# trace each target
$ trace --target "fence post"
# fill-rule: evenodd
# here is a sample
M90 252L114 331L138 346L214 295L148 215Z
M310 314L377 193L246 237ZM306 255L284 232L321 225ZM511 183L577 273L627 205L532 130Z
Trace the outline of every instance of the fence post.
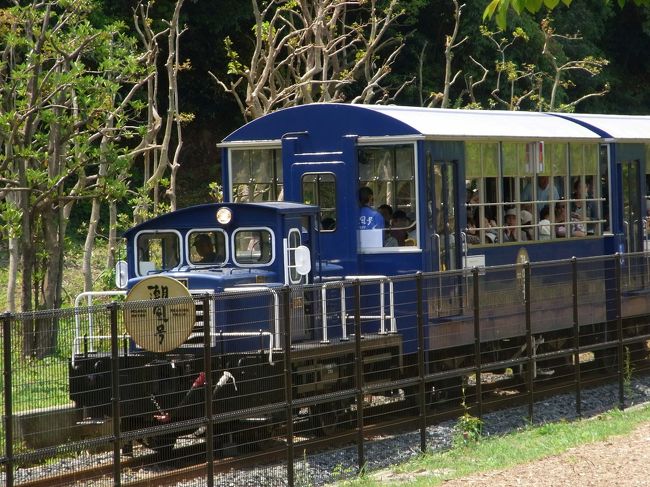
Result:
M2 316L3 342L3 354L4 366L3 370L4 388L4 397L5 409L4 413L5 449L6 456L5 473L5 485L8 487L13 487L14 483L13 439L12 382L11 337L11 320L12 316L10 312L5 312Z
M625 408L624 386L625 376L624 356L623 335L622 302L622 291L621 280L622 276L621 261L622 256L620 254L616 254L615 268L616 282L616 308L617 330L617 357L619 388L619 405L621 410ZM628 267L630 264L628 261Z
M113 438L113 486L118 487L121 485L121 450L120 448L121 436L120 419L121 421L120 404L119 379L119 354L118 331L118 310L119 306L117 302L113 302L107 305L110 315L111 345L111 392L112 414Z
M531 316L531 291L530 287L531 269L530 262L526 262L524 265L524 273L525 279L524 283L525 297L525 311L526 333L526 345L528 353L526 380L528 393L528 409L529 423L533 422L534 393L533 389L534 371L534 352Z
M571 261L572 269L572 287L573 309L573 319L574 335L573 339L574 357L574 378L576 386L576 413L578 417L582 417L581 410L581 378L580 355L580 333L578 309L578 282L577 261L576 257L572 257Z
M205 378L204 389L205 393L206 441L206 467L207 483L208 487L213 487L214 483L214 455L213 400L213 389L211 351L211 335L212 331L210 325L211 320L210 295L206 293L202 299L202 305L203 315L202 315L204 334L204 368Z
M477 416L480 421L482 418L482 411L483 407L482 396L482 389L481 374L482 370L481 365L481 345L480 322L480 303L479 280L479 269L475 266L472 271L473 279L474 320L475 350L476 387L477 403Z
M422 273L418 272L416 276L417 322L418 344L418 376L419 380L418 385L418 398L419 408L420 430L420 448L423 453L426 451L426 403L425 370L425 341L424 330L423 307L423 282Z
M290 315L291 317L290 298L291 288L286 284L282 290L282 305L284 328L284 365L285 387L286 410L287 452L287 473L288 487L294 487L294 450L293 409L292 370L292 364L291 349L292 343Z
M364 442L364 438L363 383L363 363L361 343L361 285L360 280L356 279L354 284L355 312L354 318L355 334L355 370L357 397L356 396L357 408L357 439L358 461L358 467L359 473L363 471L365 465Z

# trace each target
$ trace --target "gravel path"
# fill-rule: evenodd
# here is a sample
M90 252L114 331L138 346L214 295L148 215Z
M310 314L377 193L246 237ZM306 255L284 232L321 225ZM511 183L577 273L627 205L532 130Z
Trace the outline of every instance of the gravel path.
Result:
M337 451L306 456L295 464L296 486L322 486L356 475L357 451L356 445ZM368 472L379 471L419 455L420 432L416 432L387 436L366 443L365 452ZM287 473L284 464L217 475L214 485L226 487L278 487L287 485ZM20 469L15 472L16 484L64 471L79 470L88 466L110 460L110 454L88 454L29 469ZM524 406L485 414L483 431L485 435L501 435L528 426L528 407ZM567 394L536 402L534 424L576 419L575 394ZM618 406L618 386L614 384L583 391L582 398L583 417L590 417ZM449 421L427 428L426 434L428 451L448 449L453 443L455 422ZM626 395L627 405L650 402L650 377L634 378ZM521 482L499 483L501 478L515 479L510 472L485 474L485 481L493 485L566 485L561 482L532 484L526 478L526 470L519 467L513 470L521 471ZM649 458L644 458L641 465L650 465L650 429L639 433L637 448L626 450L621 454L629 461L625 468L631 468L636 460L627 452L639 451L643 440ZM613 439L602 447L602 457L593 456L606 465L612 461L605 456L611 451L610 444L615 444L617 440ZM132 471L124 474L123 481L151 475L151 472ZM178 487L197 487L207 485L204 480L179 483ZM611 478L607 483L589 485L650 485L650 482L636 483L613 483ZM576 451L566 454L569 459L582 459ZM477 475L471 482L483 482L483 475ZM298 447L295 453L298 458L303 456ZM538 468L554 468L548 464ZM3 472L0 476L0 485L4 480ZM468 485L489 485L484 482ZM626 474L624 479L633 480ZM592 458L591 453L583 458Z

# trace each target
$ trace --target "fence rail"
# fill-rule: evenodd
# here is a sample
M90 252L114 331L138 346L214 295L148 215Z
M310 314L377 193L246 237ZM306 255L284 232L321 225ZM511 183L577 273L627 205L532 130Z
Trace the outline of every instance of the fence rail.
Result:
M646 254L628 254L596 259L592 258L394 277L358 276L321 286L229 289L222 293L192 296L200 311L189 342L168 354L146 352L130 339L124 324L124 308L144 310L173 303L163 300L125 304L121 302L45 312L2 315L3 419L0 458L5 486L28 484L40 462L64 458L78 470L85 468L89 450L112 466L107 482L120 486L126 479L125 458L142 457L156 450L155 464L192 453L206 463L208 486L220 482L214 466L232 454L284 450L284 482L293 486L297 475L295 466L304 461L297 453L327 435L356 432L356 464L360 471L366 463L366 432L370 426L399 414L415 419L419 428L418 448L427 450L426 428L443 417L445 406L465 403L465 409L481 419L486 409L504 400L489 391L499 381L518 383L514 393L527 401L529 421L535 420L535 401L560 379L574 383L576 415L581 416L585 374L599 371L618 380L617 406L625 408L625 388L637 363L642 364L650 334L650 288ZM39 359L22 357L22 343L55 332L56 339ZM168 315L170 334L174 329L174 315Z

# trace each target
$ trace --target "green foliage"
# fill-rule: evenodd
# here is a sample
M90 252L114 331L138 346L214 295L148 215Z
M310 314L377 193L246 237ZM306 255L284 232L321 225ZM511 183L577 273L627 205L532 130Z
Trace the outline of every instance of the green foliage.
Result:
M553 10L560 4L560 0L492 0L485 8L483 12L483 21L494 18L500 29L505 30L507 23L507 16L510 9L520 14L525 10L531 13L536 13L540 11L544 5L548 10ZM633 0L634 5L639 6L650 6L650 0ZM622 9L626 4L626 0L617 0L617 5ZM572 4L572 0L561 0L562 4L568 7ZM608 4L610 0L603 0L603 4Z
M20 237L21 233L21 226L22 212L15 202L8 200L0 201L0 236L5 239L16 238Z

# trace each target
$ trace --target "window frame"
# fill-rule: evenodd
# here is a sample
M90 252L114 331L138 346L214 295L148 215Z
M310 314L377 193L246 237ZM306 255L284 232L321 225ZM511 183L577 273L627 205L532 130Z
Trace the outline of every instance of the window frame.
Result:
M310 204L319 206L319 232L324 233L332 233L337 231L339 219L338 208L338 203L337 178L335 173L330 171L320 172L316 171L306 172L301 175L300 181L301 201L306 204ZM323 212L323 208L320 202L320 178L326 175L330 175L333 177L334 193L334 200L335 206L332 208L335 216L335 227L332 229L322 229ZM312 203L305 203L304 190L304 179L308 176L316 176L317 180L316 185L317 189L316 194L316 201ZM331 209L327 211L332 211Z
M422 139L394 137L387 140L378 140L374 138L369 137L359 140L356 146L357 166L357 182L356 191L364 185L369 186L375 191L373 182L378 180L378 177L370 181L362 181L359 171L359 152L364 148L372 147L381 148L392 148L393 152L398 146L403 148L412 147L412 154L413 186L414 190L412 200L414 204L415 223L418 230L418 238L415 246L379 247L361 247L359 239L357 236L357 252L361 254L394 253L413 253L422 251L422 244L419 237L421 231L420 206L419 189L420 191L419 160L420 152L418 142ZM394 157L392 166L393 172L392 182L400 181L397 177L396 161ZM357 226L358 217L354 221L357 234L359 230ZM400 209L395 203L393 211ZM395 199L397 202L397 186L396 184ZM357 197L355 193L355 200L358 206ZM385 203L390 204L387 200ZM377 201L375 201L378 208Z
M229 199L231 202L246 203L253 203L263 201L283 201L284 197L280 200L279 195L284 195L285 186L283 161L282 144L279 142L266 142L253 142L235 146L228 147L228 189ZM260 200L260 201L248 199L246 200L235 200L234 181L235 172L233 169L233 153L244 151L260 151L267 150L273 151L274 155L273 168L272 166L273 179L270 183L272 187L272 191L275 195L274 199ZM263 182L256 183L249 180L248 186L256 184L268 184ZM278 165L282 171L282 178L278 178ZM278 190L281 186L282 190Z
M178 257L179 261L176 266L169 269L161 269L155 273L167 272L177 268L186 263L183 259L184 259L183 239L181 234L178 230L170 229L166 229L162 230L140 230L135 236L133 242L133 248L135 275L138 277L146 277L151 274L140 274L140 262L150 262L148 261L140 261L139 256L138 247L139 240L143 235L148 234L154 235L167 233L176 235L178 239Z
M232 262L238 266L244 268L267 267L272 265L276 259L276 244L274 231L269 227L242 227L234 230L230 237L231 241L232 255ZM237 234L244 231L268 231L271 236L271 258L268 262L251 264L238 262L235 241Z
M229 260L230 248L229 235L223 228L192 228L185 233L185 261L188 265L197 267L214 266L225 266ZM195 233L210 233L208 232L220 233L224 235L225 251L225 256L223 262L217 263L193 263L190 258L191 251L190 236Z

